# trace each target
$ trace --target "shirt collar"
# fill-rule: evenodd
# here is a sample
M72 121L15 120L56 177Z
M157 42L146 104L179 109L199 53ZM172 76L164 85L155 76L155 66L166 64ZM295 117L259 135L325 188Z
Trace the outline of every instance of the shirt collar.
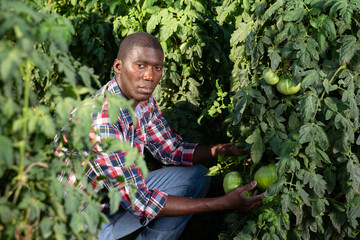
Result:
M109 82L107 90L110 94L117 94L123 97L125 97L121 90L116 81L115 76L114 76L112 80ZM130 111L126 108L120 108L119 114L119 118L126 122L129 125L133 123L133 120L131 116ZM141 119L143 117L143 113L141 107L141 103L143 102L139 102L135 108L135 115L137 119Z

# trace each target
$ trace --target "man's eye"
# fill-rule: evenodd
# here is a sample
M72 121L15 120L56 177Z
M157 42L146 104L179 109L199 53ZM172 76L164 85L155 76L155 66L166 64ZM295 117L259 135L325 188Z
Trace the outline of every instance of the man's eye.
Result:
M162 69L162 67L160 66L158 66L156 67L155 68L156 71L161 71Z
M136 65L140 68L144 68L146 66L143 64L138 64Z

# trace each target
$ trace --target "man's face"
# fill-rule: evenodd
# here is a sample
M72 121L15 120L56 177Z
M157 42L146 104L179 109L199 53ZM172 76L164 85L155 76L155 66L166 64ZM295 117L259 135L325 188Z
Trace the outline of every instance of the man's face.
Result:
M146 100L150 98L155 88L159 82L162 75L163 67L163 54L161 50L145 47L134 46L130 51L127 56L124 60L120 60L116 59L114 63L114 68L116 72L116 80L123 94L129 99L134 99L135 101L134 107L141 101Z

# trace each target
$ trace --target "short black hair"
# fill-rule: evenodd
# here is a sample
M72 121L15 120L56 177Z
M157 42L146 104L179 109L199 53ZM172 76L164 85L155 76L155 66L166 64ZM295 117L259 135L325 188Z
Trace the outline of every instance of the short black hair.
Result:
M121 43L118 51L117 58L117 59L121 60L125 60L126 57L128 53L134 46L147 47L160 50L164 55L162 47L160 43L156 37L148 33L144 32L137 32L132 34L131 34L124 38Z

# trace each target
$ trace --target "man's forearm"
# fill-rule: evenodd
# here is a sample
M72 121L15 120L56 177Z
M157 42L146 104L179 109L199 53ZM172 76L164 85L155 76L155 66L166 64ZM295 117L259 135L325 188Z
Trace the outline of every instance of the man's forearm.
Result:
M195 150L193 156L193 163L199 163L207 161L216 159L217 156L215 150L212 146L198 145Z
M194 214L203 212L207 212L221 210L227 209L225 205L224 207L224 203L220 198L222 197L212 198L190 198L174 196L169 195L165 206L158 216L160 217L171 216L176 216Z

